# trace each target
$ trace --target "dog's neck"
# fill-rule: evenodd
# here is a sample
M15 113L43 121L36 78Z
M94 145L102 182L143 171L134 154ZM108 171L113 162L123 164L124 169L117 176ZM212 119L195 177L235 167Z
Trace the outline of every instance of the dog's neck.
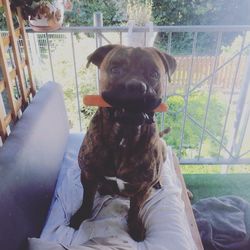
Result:
M138 144L147 145L148 141L155 135L158 134L156 130L156 125L153 119L154 117L154 112L146 117L141 118L144 119L142 123L132 123L126 120L124 122L119 120L120 118L117 121L115 117L117 110L110 108L102 108L98 111L103 115L101 115L102 119L101 123L103 123L103 128L106 128L106 131L103 131L105 142L116 144L113 146L125 147L129 146L128 145L132 148Z
M118 123L122 126L133 128L131 127L139 127L145 124L149 125L154 123L154 112L132 112L125 109L108 108L109 115L109 119L113 122L117 122Z

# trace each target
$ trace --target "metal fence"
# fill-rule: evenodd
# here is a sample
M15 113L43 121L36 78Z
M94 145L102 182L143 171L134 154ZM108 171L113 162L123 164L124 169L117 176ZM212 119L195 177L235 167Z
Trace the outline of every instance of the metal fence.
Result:
M153 45L164 50L176 57L178 64L172 82L168 84L165 99L169 106L169 112L158 117L160 129L170 126L172 132L164 138L176 151L181 164L250 164L250 92L249 88L250 80L250 26L156 26L150 27L132 28L132 33L141 33L144 38L142 46L147 44L150 33L158 33ZM98 72L95 67L85 68L87 55L92 52L95 48L108 43L116 43L125 44L126 40L125 34L131 33L131 27L102 27L101 20L97 18L94 27L66 27L54 33L34 33L28 29L31 49L34 74L40 85L49 80L54 80L62 84L64 91L66 104L73 129L80 131L86 127L86 120L95 110L83 108L81 97L85 94L98 91ZM184 49L177 46L185 44ZM181 38L187 42L180 43Z

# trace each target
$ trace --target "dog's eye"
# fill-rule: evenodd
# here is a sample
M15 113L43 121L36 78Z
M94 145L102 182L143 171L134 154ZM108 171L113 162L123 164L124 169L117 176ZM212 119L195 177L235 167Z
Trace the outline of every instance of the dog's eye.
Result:
M156 80L158 80L160 77L160 73L159 75L158 71L153 71L151 72L150 73L150 78Z
M112 74L119 75L122 73L122 69L120 67L116 66L115 66L111 68L110 71Z

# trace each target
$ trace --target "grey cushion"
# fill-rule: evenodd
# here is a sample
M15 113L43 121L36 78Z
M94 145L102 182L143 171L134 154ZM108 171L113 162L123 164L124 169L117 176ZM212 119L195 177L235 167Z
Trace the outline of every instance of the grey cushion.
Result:
M239 197L231 195L226 196L216 197L210 197L205 199L201 199L193 205L194 214L195 216L200 233L204 249L215 250L250 250L250 203Z
M68 137L69 129L67 116L63 99L63 94L61 88L58 84L50 82L46 84L40 89L15 126L13 131L0 150L0 245L2 249L8 249L12 250L19 249L25 249L27 237L39 236L41 230L46 218L47 211L49 207L53 193L61 161L62 161Z

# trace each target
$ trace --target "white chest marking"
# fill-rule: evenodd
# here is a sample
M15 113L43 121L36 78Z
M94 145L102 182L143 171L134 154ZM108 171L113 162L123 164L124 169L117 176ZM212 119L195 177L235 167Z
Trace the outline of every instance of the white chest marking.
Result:
M122 140L120 142L119 146L124 147L126 147L126 143L124 138L122 138Z
M128 184L128 182L123 181L123 180L116 177L105 176L105 179L108 180L116 181L119 191L123 191L125 188L125 184Z

